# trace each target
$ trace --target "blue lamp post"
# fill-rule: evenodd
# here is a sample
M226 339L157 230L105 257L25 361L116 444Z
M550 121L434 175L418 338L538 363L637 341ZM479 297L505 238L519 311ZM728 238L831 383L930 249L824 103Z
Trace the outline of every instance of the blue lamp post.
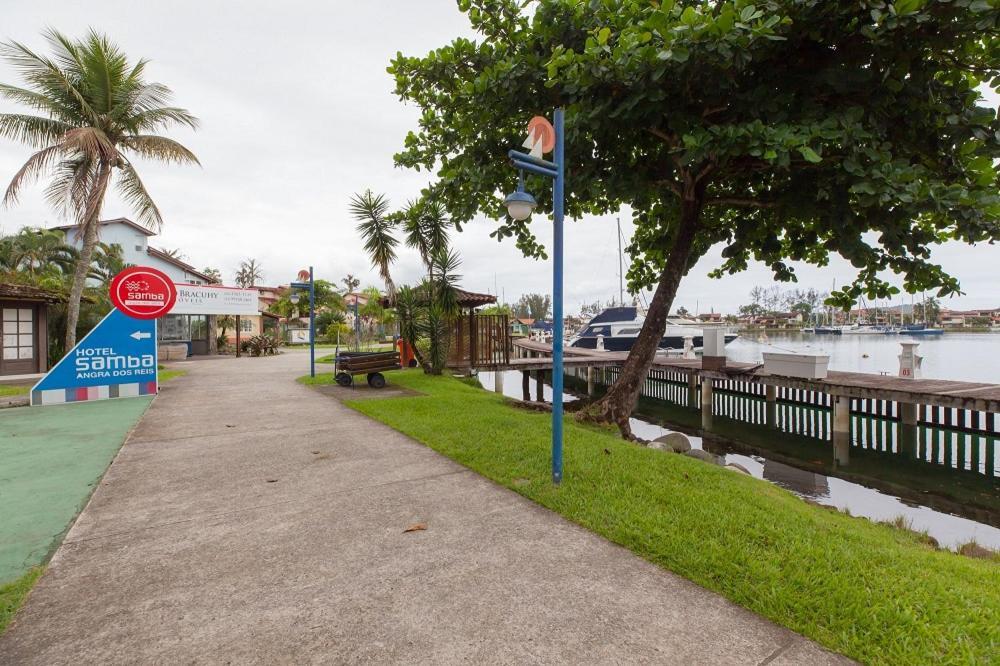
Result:
M519 172L519 183L517 191L507 196L504 202L512 218L518 221L528 219L537 204L533 196L524 189L524 172L551 178L554 182L553 203L553 358L552 384L553 390L552 413L552 482L558 484L562 481L563 455L563 231L565 168L564 149L564 110L559 108L554 111L553 123L554 135L554 163L514 149L507 154ZM529 145L535 140L542 141L532 128L538 120L547 126L547 122L541 119L534 119L529 126Z
M298 302L298 294L293 293L295 289L299 289L308 290L309 296L309 301L310 325L309 330L310 352L310 376L315 378L315 294L313 272L313 267L310 265L308 273L308 282L292 282L290 286L293 292L290 298L293 304ZM300 279L304 276L300 273Z

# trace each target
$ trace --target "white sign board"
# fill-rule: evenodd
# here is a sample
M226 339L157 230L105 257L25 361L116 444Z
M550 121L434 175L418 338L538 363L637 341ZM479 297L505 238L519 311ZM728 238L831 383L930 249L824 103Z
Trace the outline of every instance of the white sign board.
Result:
M255 289L247 289L227 287L216 285L196 285L175 283L177 290L177 298L174 307L170 310L170 314L236 315L256 315L260 313L259 302L259 292Z
M309 329L288 329L290 344L309 344Z

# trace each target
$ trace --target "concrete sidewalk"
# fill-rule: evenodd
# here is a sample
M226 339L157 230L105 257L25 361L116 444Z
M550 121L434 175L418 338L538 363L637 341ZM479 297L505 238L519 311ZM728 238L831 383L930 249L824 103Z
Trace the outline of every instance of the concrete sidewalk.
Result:
M35 664L107 663L599 663L822 664L842 661L810 642L653 565L461 467L383 425L376 423L293 381L307 366L306 356L295 352L272 358L188 363L189 374L165 386L123 449L11 628L0 640L0 663ZM426 523L426 531L403 532L414 523Z

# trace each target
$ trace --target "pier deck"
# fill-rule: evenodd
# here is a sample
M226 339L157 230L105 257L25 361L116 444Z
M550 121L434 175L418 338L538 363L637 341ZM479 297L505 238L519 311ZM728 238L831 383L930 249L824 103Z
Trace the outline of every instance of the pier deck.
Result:
M715 370L703 370L701 359L689 359L657 355L652 367L680 374L694 374L701 378L716 380L729 380L824 393L830 396L909 403L994 413L1000 412L1000 384L933 379L910 379L886 375L850 372L830 371L825 379L814 380L766 374L760 364L742 363L729 361L726 368ZM513 342L518 357L498 369L529 371L552 371L551 345L527 340L517 340ZM591 367L596 368L621 367L627 357L627 352L607 352L566 348L564 352L564 365L566 369Z

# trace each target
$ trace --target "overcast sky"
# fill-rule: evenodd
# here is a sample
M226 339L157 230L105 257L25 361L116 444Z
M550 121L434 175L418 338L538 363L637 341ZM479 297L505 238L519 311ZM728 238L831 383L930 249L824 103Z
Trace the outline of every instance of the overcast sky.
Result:
M201 130L171 133L199 156L204 168L139 163L143 179L164 213L165 226L153 245L182 251L185 260L199 268L216 266L230 285L240 260L253 256L263 264L267 284L287 283L301 267L313 264L319 277L338 280L349 272L361 277L363 285L381 285L362 253L348 210L349 195L368 187L385 193L399 206L417 194L428 175L394 168L392 156L416 121L418 111L397 101L386 67L396 51L420 56L460 35L473 36L454 0L268 1L254 0L139 2L131 0L5 2L0 39L14 39L44 50L41 32L48 25L76 37L92 26L106 33L132 57L150 58L149 77L173 88L177 102L201 118ZM463 258L464 288L495 293L513 302L522 292L551 292L551 263L524 259L510 241L500 244L488 237L493 224L481 219L453 239ZM618 297L618 270L615 217L569 221L566 234L566 310L574 313L581 303ZM738 276L712 281L706 274L719 263L718 247L699 263L682 285L674 307L731 312L744 302L753 284L771 285L770 271L758 266ZM948 307L1000 307L996 287L1000 248L987 245L972 247L954 244L941 247L934 258L960 278L967 295L945 302ZM0 211L0 232L10 233L25 225L52 226L61 222L44 204L38 185L13 208ZM802 267L799 286L829 289L835 279L839 287L853 276L849 265L839 261L824 269ZM27 148L2 139L0 143L0 178L4 185L29 155ZM393 273L398 284L417 280L421 271L417 255L405 250ZM103 217L131 216L116 197L108 197ZM536 217L533 232L541 239L551 239L550 222ZM15 72L0 63L0 82L20 84ZM621 217L627 239L633 231L627 214ZM497 146L498 160L509 147Z

